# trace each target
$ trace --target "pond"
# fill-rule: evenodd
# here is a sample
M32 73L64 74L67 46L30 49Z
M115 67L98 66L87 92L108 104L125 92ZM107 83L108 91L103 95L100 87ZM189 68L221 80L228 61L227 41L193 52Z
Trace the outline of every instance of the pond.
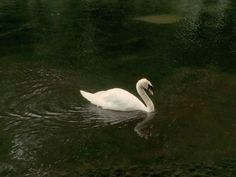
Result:
M0 176L9 177L58 177L99 176L236 176L236 170L236 62L236 2L232 0L200 0L196 1L158 0L109 0L60 0L56 1L34 0L1 0L0 5L0 168ZM154 94L151 98L157 110L151 114L136 111L132 112L124 112L105 110L92 105L81 96L79 90L94 92L116 87L123 88L138 96L135 87L136 82L143 77L148 78L154 86Z

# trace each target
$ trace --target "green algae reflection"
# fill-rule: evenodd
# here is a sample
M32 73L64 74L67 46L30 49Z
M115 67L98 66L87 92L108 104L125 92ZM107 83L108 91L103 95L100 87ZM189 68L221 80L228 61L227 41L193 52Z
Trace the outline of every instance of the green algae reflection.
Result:
M146 22L150 23L159 24L170 24L178 22L183 19L183 17L176 15L172 15L165 14L161 15L152 15L144 16L133 18L134 20Z

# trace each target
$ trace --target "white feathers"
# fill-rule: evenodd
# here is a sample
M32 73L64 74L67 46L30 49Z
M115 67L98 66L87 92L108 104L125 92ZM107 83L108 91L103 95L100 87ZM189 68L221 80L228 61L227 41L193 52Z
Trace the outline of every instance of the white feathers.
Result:
M133 111L137 110L141 111L150 112L154 111L154 106L152 102L144 90L144 89L152 91L152 86L150 82L146 79L142 79L137 82L136 87L137 90L139 94L140 95L147 106L144 105L137 97L125 90L119 88L115 88L104 91L100 91L92 94L93 93L86 92L81 90L80 92L83 97L93 104L104 109L116 110L117 111Z

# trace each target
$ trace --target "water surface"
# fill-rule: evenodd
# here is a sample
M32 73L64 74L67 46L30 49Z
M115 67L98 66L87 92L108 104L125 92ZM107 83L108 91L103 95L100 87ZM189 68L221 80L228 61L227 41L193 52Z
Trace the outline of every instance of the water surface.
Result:
M70 176L142 176L154 175L165 176L234 176L236 163L236 77L235 73L236 43L236 21L235 2L231 0L203 1L163 1L97 1L71 0L49 1L33 0L29 1L9 0L1 0L0 5L0 145L0 176L28 176L49 177ZM142 77L146 77L151 80L155 88L153 100L157 111L151 115L140 112L118 112L101 109L89 104L79 93L80 89L93 92L114 87L121 87L137 95L135 88L136 81ZM154 21L133 19L153 17Z

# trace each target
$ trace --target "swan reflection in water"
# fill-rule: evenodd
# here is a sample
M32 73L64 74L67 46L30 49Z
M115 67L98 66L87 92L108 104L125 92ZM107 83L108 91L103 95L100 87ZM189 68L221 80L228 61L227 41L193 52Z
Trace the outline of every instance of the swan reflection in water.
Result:
M148 113L150 114L146 114L146 116L142 121L137 123L134 129L135 132L141 137L147 139L152 136L152 134L151 130L153 127L152 121L155 115L155 113Z
M134 130L139 136L146 139L151 136L151 131L152 125L151 123L155 115L155 113L146 113L139 111L124 112L120 111L115 111L103 109L91 104L81 109L82 118L83 116L84 118L83 123L89 124L94 123L95 123L94 127L113 125L128 122L130 121L142 119L142 121L138 122L135 127Z

